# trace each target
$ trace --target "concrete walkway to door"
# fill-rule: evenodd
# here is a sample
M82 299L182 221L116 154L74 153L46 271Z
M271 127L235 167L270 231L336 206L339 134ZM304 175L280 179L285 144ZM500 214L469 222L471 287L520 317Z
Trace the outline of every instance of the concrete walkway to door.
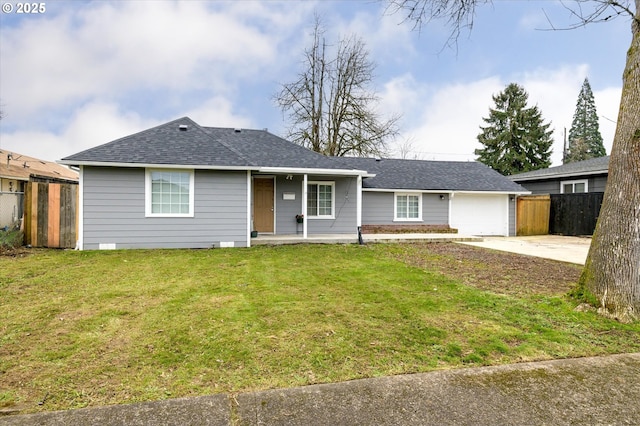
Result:
M484 237L482 242L462 242L465 244L497 250L539 257L566 262L584 265L586 260L591 242L591 238L585 237L559 236L555 235L543 235L539 236L509 237Z

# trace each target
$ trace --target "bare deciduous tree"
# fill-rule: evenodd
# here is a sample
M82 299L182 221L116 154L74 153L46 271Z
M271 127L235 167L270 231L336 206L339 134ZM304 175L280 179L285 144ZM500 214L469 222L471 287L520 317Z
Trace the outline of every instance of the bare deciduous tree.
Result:
M364 43L360 38L353 36L340 40L333 58L329 57L330 46L326 43L324 36L325 31L319 18L316 18L312 36L312 45L304 51L303 68L296 81L282 85L279 93L275 95L275 100L290 120L288 138L301 145L329 156L356 156L383 155L386 151L388 141L397 135L397 116L383 121L375 109L379 97L368 87L372 82L375 65L369 58L369 54Z
M415 138L411 136L405 138L401 141L396 144L396 150L397 154L400 159L413 159L418 160L420 156L416 150Z
M623 75L623 85L617 126L610 159L608 181L598 221L584 270L580 280L579 289L597 305L600 313L624 321L640 320L640 0L576 0L562 3L571 12L576 21L568 29L605 21L621 16L630 18L632 38ZM446 19L452 27L451 40L456 40L462 29L472 27L475 9L478 5L485 4L488 0L389 0L391 12L402 13L418 27L433 19L440 18Z

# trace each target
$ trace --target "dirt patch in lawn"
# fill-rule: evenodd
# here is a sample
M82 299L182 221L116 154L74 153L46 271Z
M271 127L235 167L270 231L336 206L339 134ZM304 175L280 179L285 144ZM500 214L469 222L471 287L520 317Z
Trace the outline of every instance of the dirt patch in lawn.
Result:
M454 243L418 243L405 245L403 249L393 252L394 257L411 265L439 272L448 277L459 280L468 285L501 294L538 294L549 295L566 293L577 284L582 268L580 266L536 257L501 252L483 248Z

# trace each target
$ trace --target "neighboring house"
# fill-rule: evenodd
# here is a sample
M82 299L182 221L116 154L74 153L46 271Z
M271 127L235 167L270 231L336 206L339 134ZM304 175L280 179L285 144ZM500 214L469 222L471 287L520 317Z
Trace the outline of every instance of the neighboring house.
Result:
M609 156L605 156L592 159L570 163L559 166L511 175L508 178L529 190L534 194L560 194L571 193L604 192L608 175Z
M61 165L2 149L0 153L0 228L12 226L19 222L23 213L23 197L27 182L36 180L42 182L78 182L78 173Z
M605 156L586 160L509 176L511 180L530 190L535 195L545 195L549 194L548 207L545 211L545 216L540 216L542 211L536 210L538 214L522 214L522 217L528 217L533 223L545 221L548 216L548 232L552 234L573 235L592 235L595 229L608 177L609 156ZM526 213L525 200L520 200L518 208L522 208ZM531 200L534 204L539 201Z
M326 157L264 131L256 130L203 127L185 117L65 158L60 163L80 167L80 220L78 245L80 249L245 247L251 245L252 230L264 234L308 236L322 234L355 234L362 224L408 223L448 225L459 228L461 233L506 235L513 234L515 217L514 197L528 191L479 163L434 162ZM295 217L304 216L300 224Z

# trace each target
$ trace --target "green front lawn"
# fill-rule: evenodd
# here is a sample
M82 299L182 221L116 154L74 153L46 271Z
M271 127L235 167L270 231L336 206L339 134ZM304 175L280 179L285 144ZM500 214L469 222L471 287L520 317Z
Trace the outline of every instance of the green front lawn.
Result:
M64 409L226 392L238 392L470 366L640 351L640 324L623 325L588 312L574 312L575 303L562 293L544 294L527 291L497 292L469 285L467 278L416 264L416 258L443 265L460 262L440 252L431 254L427 245L316 246L304 245L243 249L82 252L41 250L25 257L0 257L0 407L19 407L27 411ZM476 260L472 266L485 275L490 265ZM576 267L549 261L575 275Z

